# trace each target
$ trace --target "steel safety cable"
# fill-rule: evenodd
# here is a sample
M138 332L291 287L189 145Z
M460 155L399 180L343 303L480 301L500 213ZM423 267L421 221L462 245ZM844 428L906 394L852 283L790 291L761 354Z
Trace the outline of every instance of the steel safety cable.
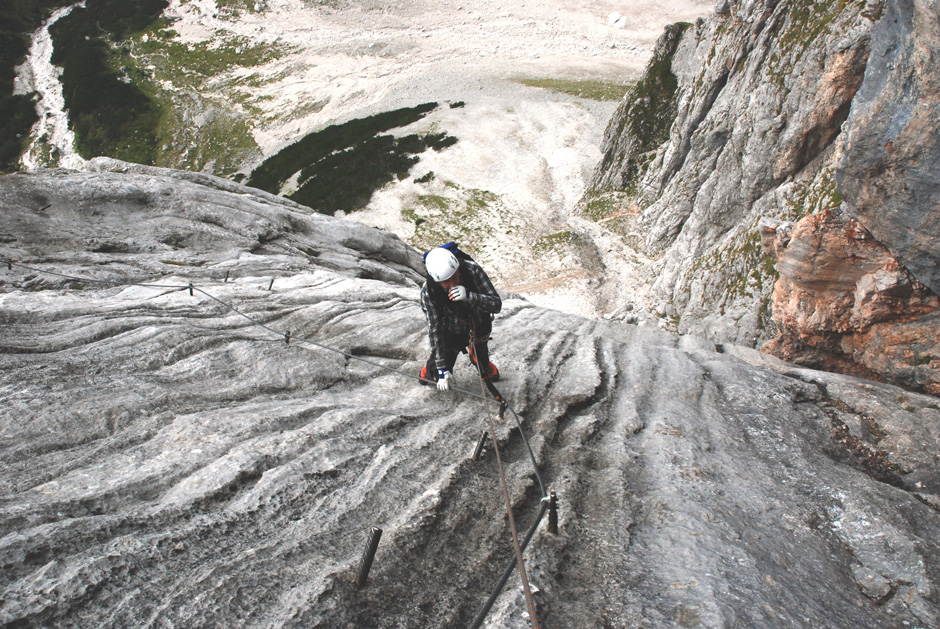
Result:
M513 417L529 456L531 462L533 466L537 481L539 485L542 499L548 499L548 492L544 482L541 476L535 454L526 436L525 431L522 426L521 419L518 414L511 405L507 402L501 394L491 382L485 381L486 387L490 392L494 399L512 413Z
M530 620L533 629L539 629L539 625L535 605L527 575L514 518L509 491L496 434L495 422L489 408L483 371L490 365L483 366L480 360L477 342L476 323L472 321L471 330L471 345L473 349L480 385L484 395L483 403L492 437L502 491L504 496L516 561L519 571Z
M285 334L263 323L241 311L231 304L221 300L192 283L185 285L168 285L144 283L135 281L125 282L102 280L71 275L32 267L5 257L0 257L0 261L12 268L14 266L38 273L49 275L80 282L103 284L109 286L132 286L167 289L178 291L189 290L200 293L248 320L253 324L262 328L283 339ZM387 371L424 382L433 383L433 382L364 358L302 337L291 337L290 340L316 347L356 360ZM455 386L451 386L451 390L462 393L471 397L481 398L480 394Z
M231 304L220 299L191 283L186 285L171 285L144 283L137 281L125 282L88 278L35 268L5 257L0 257L0 262L35 272L80 282L96 283L111 286L133 286L181 291L189 289L202 294L248 320L253 324L262 328L283 339L285 334L263 323L239 310ZM292 337L290 340L327 350L390 372L423 382L434 383L432 381L364 358L302 337ZM535 470L543 498L547 496L547 492L539 472L536 458L522 427L520 417L515 410L489 382L488 387L493 398L511 412L522 437ZM484 399L488 396L455 386L450 386L451 390L476 398Z
M181 291L189 289L202 294L248 320L253 324L262 328L283 339L285 334L263 323L239 310L235 306L216 297L192 283L185 285L172 285L143 283L138 281L122 282L114 280L103 280L88 278L40 269L0 256L0 262L34 272L82 282L95 283L111 286L133 286ZM309 345L332 352L411 379L434 384L431 380L417 376L317 342L303 337L291 337L290 340ZM497 393L491 395L511 412L525 442L531 459L538 475L538 468L534 454L526 438L517 412ZM484 400L486 396L467 389L451 385L450 390ZM547 494L540 476L538 478L544 498Z
M479 629L482 625L487 615L510 578L513 571L516 567L516 560L514 556L508 563L499 582L493 590L490 596L471 625L469 629ZM521 544L521 550L525 550L538 528L546 512L549 508L548 502L544 500L541 503L541 508L535 520Z
M451 390L473 397L482 399L490 422L490 428L494 435L494 441L506 502L510 504L498 448L495 437L495 426L486 401L491 397L512 412L517 427L529 454L542 495L540 511L523 541L519 545L514 522L512 526L516 559L509 562L499 583L473 624L474 629L480 627L490 609L511 575L512 570L518 565L525 581L526 597L534 627L538 627L534 611L534 604L524 571L524 566L520 561L521 555L534 535L548 507L548 495L533 451L525 435L519 415L504 399L491 383L483 381L482 374L478 367L483 387L483 395L451 385ZM168 289L179 291L190 289L191 294L198 292L247 320L252 324L282 338L342 355L386 371L424 382L433 383L429 380L302 337L291 337L289 332L285 334L243 312L231 304L190 283L186 285L165 285L134 282L118 282L79 277L31 267L1 256L0 260L11 268L15 266L35 272L77 281L102 284L112 286L133 286ZM514 521L509 507L510 522ZM488 387L491 396L485 395Z
M136 281L132 282L125 282L114 280L104 280L92 278L85 278L62 273L35 268L7 258L0 258L0 261L10 267L14 266L32 271L33 272L54 276L75 281L100 284L116 287L123 286L135 286L153 288L159 288L177 290L184 290L188 288L188 285L167 285L144 283Z
M139 281L124 282L113 280L103 280L72 275L37 268L0 256L3 263L25 269L37 273L44 274L80 282L95 283L110 286L133 286L181 291L189 289L202 294L246 319L253 324L262 328L282 339L285 334L263 323L241 311L231 304L218 298L192 283L185 285L175 285L144 283ZM303 337L292 337L290 340L329 351L366 364L422 382L433 383L431 380L414 375L323 344ZM494 399L505 406L512 414L533 465L543 498L547 497L547 492L539 471L535 455L522 427L520 418L515 409L489 384L490 392ZM473 391L452 385L449 389L475 398L486 399L487 395L481 395Z
M275 329L259 321L228 303L216 297L197 286L193 285L193 290L226 307L256 325L276 335L282 339L289 338L289 341L312 346L344 356L386 371L424 382L434 384L431 380L405 372L339 349L318 342L304 337L287 336L284 332ZM450 390L462 393L471 397L485 399L485 397L475 392L451 385Z

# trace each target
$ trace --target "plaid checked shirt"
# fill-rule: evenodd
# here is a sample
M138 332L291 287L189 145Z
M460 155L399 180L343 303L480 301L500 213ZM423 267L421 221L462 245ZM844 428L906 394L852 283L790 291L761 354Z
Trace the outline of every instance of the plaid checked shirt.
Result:
M501 309L501 299L491 281L483 269L473 261L463 260L460 267L461 284L466 286L470 283L480 292L469 292L469 308L458 308L465 311L463 318L445 304L439 304L433 297L427 284L433 280L428 280L422 288L420 296L420 303L427 319L430 345L438 368L441 369L447 366L444 354L445 345L444 335L445 331L457 334L467 334L471 333L470 316L479 321L484 313L497 314ZM464 281L468 274L471 282Z

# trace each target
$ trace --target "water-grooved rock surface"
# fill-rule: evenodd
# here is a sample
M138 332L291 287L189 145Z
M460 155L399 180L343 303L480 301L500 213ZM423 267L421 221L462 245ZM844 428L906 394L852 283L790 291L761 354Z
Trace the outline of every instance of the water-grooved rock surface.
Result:
M421 386L413 378L427 356L425 325L417 301L420 258L393 236L354 223L312 215L275 197L206 176L129 167L99 159L94 173L53 172L0 178L0 255L34 269L114 283L95 284L14 266L0 277L0 626L106 626L464 627L475 617L512 554L492 449L477 463L467 458L487 421L479 398ZM940 622L940 416L935 399L880 384L795 367L751 350L625 325L596 322L540 308L508 293L494 329L493 356L504 377L498 386L522 418L544 478L560 498L559 536L540 528L525 555L542 622L548 627L705 626L930 627ZM497 428L519 529L529 528L541 497L519 434L508 420ZM490 628L527 626L519 583L515 575L487 621ZM372 525L385 530L367 588L354 588L354 572ZM290 343L229 309L206 293L292 338ZM462 388L476 390L468 360L455 370Z

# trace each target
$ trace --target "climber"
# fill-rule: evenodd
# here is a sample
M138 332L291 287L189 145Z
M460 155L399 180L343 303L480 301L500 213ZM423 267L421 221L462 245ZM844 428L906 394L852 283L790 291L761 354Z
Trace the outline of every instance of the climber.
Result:
M474 364L484 365L483 377L492 382L498 381L499 373L495 365L489 361L488 341L492 328L493 315L499 312L502 306L501 299L486 273L470 256L459 250L453 242L425 253L427 276L419 299L427 320L431 354L420 374L422 384L436 383L439 390L448 390L454 381L452 372L459 353L468 351ZM475 348L471 343L471 335L475 332L476 338Z

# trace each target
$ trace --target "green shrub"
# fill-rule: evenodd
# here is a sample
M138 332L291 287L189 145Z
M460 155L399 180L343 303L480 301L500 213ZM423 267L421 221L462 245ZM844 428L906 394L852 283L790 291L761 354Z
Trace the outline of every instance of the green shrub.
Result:
M410 170L420 159L416 156L429 148L438 150L450 144L444 138L444 134L430 134L425 136L411 135L400 138L384 135L371 138L349 149L332 154L302 169L300 179L303 183L297 191L288 197L293 200L323 213L332 215L337 211L352 211L363 208L369 201L374 191L393 181L407 178Z
M311 133L263 161L251 174L248 185L277 194L288 180L303 167L317 162L336 152L350 148L375 136L379 133L415 122L437 107L437 103L427 103L413 108L407 108L379 114L337 125L331 125L320 131Z
M31 128L38 118L32 101L27 95L13 95L0 96L0 172L11 172L16 170L19 158L26 148Z

